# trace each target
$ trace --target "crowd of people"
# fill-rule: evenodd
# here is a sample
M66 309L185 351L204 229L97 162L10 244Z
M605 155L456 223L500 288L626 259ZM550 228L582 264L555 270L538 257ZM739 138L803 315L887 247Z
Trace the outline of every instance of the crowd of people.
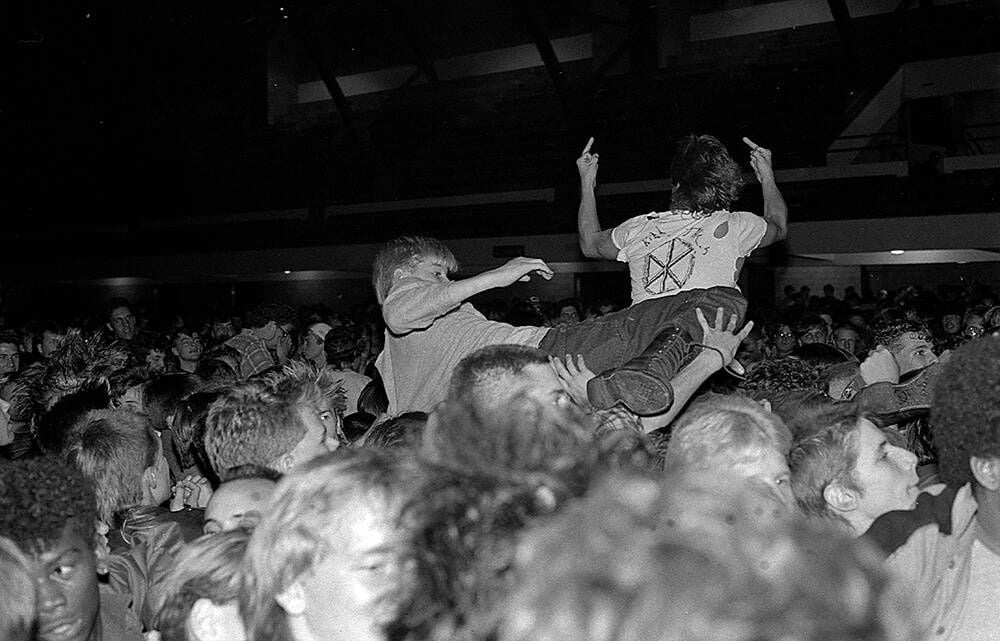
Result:
M615 305L626 292L608 292L603 300L468 302L519 281L553 276L544 259L524 257L456 281L457 261L445 243L428 237L400 237L383 244L371 269L377 308L342 310L263 303L241 314L156 317L120 298L110 301L103 317L34 322L0 331L0 639L51 641L348 641L908 640L1000 638L1000 311L990 284L932 292L916 287L874 294L824 285L822 297L789 285L774 306L746 300L736 284L743 261L754 250L786 237L788 212L771 172L771 151L745 139L764 198L764 215L729 211L744 181L728 150L709 135L682 140L671 168L671 208L601 230L593 197L599 159L590 140L577 162L581 181L579 236L584 255L629 263L631 304Z

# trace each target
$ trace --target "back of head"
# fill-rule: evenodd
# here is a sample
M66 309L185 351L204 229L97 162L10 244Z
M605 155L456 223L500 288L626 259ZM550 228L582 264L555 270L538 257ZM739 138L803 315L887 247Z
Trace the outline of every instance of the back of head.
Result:
M507 402L518 393L516 380L528 366L549 366L549 356L539 349L522 345L498 344L481 348L464 357L454 368L449 387L448 400L464 402L476 411L482 413L502 411Z
M407 412L384 421L372 427L365 438L364 446L389 448L406 447L418 447L428 420L428 414L424 412Z
M366 336L363 328L354 322L346 321L330 329L325 335L323 345L327 363L339 369L349 367L364 351L366 344Z
M636 638L648 641L718 641L776 639L874 640L911 638L908 620L913 611L880 569L880 559L868 547L764 507L758 498L737 485L707 490L698 482L673 477L659 486L643 478L612 477L601 488L524 537L516 566L520 576L501 622L500 641L623 641Z
M293 324L296 320L295 310L287 304L270 302L260 304L245 314L245 318L246 326L250 328L261 328L273 321L276 325Z
M95 410L86 414L73 428L67 440L65 450L68 460L93 482L97 498L98 516L106 523L111 523L115 514L123 510L140 505L143 498L143 472L154 465L161 446L159 440L145 416L122 410Z
M306 431L289 407L264 383L257 381L237 386L213 402L206 419L205 448L213 469L224 480L225 471L241 465L254 464L274 468L279 458L292 450L302 439Z
M187 641L189 620L197 600L206 599L218 606L237 601L242 583L242 568L250 533L243 528L202 536L183 547L169 572L162 580L162 594L167 595L156 616L156 627L163 641Z
M146 384L143 389L143 406L145 413L149 416L154 429L163 430L168 428L167 419L175 414L183 399L192 393L200 386L201 382L199 378L191 374L185 373L170 373L158 377Z
M250 641L289 638L284 613L275 599L336 549L359 547L358 535L370 532L360 523L394 530L399 511L406 498L411 475L405 463L388 451L371 448L339 451L312 460L301 469L286 476L279 482L271 501L271 509L256 528L249 544L245 561L245 580L240 599L240 608L245 620Z
M735 163L722 143L714 136L690 134L681 139L677 145L670 167L670 176L674 186L671 198L671 208L677 210L688 210L698 212L709 212L726 209L736 200L743 185L743 179L739 166Z
M708 472L728 470L738 463L760 457L764 451L774 451L785 457L791 445L791 434L778 416L766 410L757 403L742 396L709 394L697 401L678 418L667 448L664 465L667 470L703 470Z
M395 270L400 269L409 269L422 259L439 259L443 261L449 273L458 270L458 264L450 249L440 241L434 238L418 236L402 236L389 241L382 246L377 254L373 264L372 282L379 304L383 303L392 286Z
M767 392L772 393L799 390L815 390L820 391L820 374L817 368L805 361L793 355L763 361L747 374L746 379L740 382L739 387L746 392L760 393Z
M985 336L962 346L952 353L935 385L931 413L931 423L942 480L951 484L963 484L974 480L969 462L972 457L987 459L1000 457L1000 337Z
M834 520L842 523L843 519L829 507L825 495L826 488L832 483L837 483L848 489L857 490L858 486L853 474L858 454L858 435L860 416L858 407L851 403L838 403L812 411L808 421L800 417L801 422L811 422L811 430L798 438L789 455L792 491L800 510L807 516Z

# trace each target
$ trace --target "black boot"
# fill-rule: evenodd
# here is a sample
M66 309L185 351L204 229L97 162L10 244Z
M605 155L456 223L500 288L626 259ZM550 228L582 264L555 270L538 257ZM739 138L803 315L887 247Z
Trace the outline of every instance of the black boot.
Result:
M602 372L588 382L588 396L591 403L596 409L609 409L620 402L637 415L655 415L667 411L673 403L673 391L669 381L681 368L689 355L692 342L691 336L684 330L674 327L667 327L657 336L641 355L629 361L619 368Z

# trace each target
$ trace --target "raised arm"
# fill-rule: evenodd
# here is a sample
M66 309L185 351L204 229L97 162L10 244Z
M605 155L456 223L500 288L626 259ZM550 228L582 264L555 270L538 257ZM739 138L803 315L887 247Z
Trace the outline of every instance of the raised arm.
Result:
M763 247L784 239L787 235L787 206L776 184L772 167L772 156L771 151L756 144L745 136L743 140L751 149L750 162L756 176L762 187L764 206L763 217L767 223L767 230L759 246Z
M589 153L595 138L591 137L576 162L581 180L581 199L578 211L578 225L579 243L582 252L586 257L616 259L618 252L611 238L611 230L601 230L597 212L595 192L599 155Z

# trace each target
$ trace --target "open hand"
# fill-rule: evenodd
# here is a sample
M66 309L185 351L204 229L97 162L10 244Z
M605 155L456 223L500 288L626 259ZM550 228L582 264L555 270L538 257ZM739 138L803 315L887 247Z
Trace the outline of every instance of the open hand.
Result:
M567 354L564 361L556 357L550 357L550 362L566 391L577 405L583 407L588 407L590 403L587 393L587 383L595 375L587 366L582 355L577 355L575 363L572 355Z
M866 385L870 385L877 382L888 382L894 384L899 382L899 366L892 353L884 345L877 345L860 364L860 373Z
M496 280L496 287L504 287L517 282L528 282L533 274L539 276L549 281L555 272L541 259L525 257L518 257L491 271Z
M758 145L745 136L741 139L751 148L750 159L750 163L759 182L763 183L774 180L772 165L772 155L771 151Z
M734 362L735 355L742 341L748 336L754 325L753 321L748 321L740 331L735 332L738 321L738 317L734 312L727 323L723 328L724 314L723 308L719 307L717 311L714 326L709 325L704 314L700 308L696 308L696 315L703 332L702 344L708 347L716 349L722 356L720 367L725 367Z
M594 138L590 137L581 155L576 161L582 184L589 187L593 187L596 183L599 160L599 154L591 154L590 149L594 142Z

